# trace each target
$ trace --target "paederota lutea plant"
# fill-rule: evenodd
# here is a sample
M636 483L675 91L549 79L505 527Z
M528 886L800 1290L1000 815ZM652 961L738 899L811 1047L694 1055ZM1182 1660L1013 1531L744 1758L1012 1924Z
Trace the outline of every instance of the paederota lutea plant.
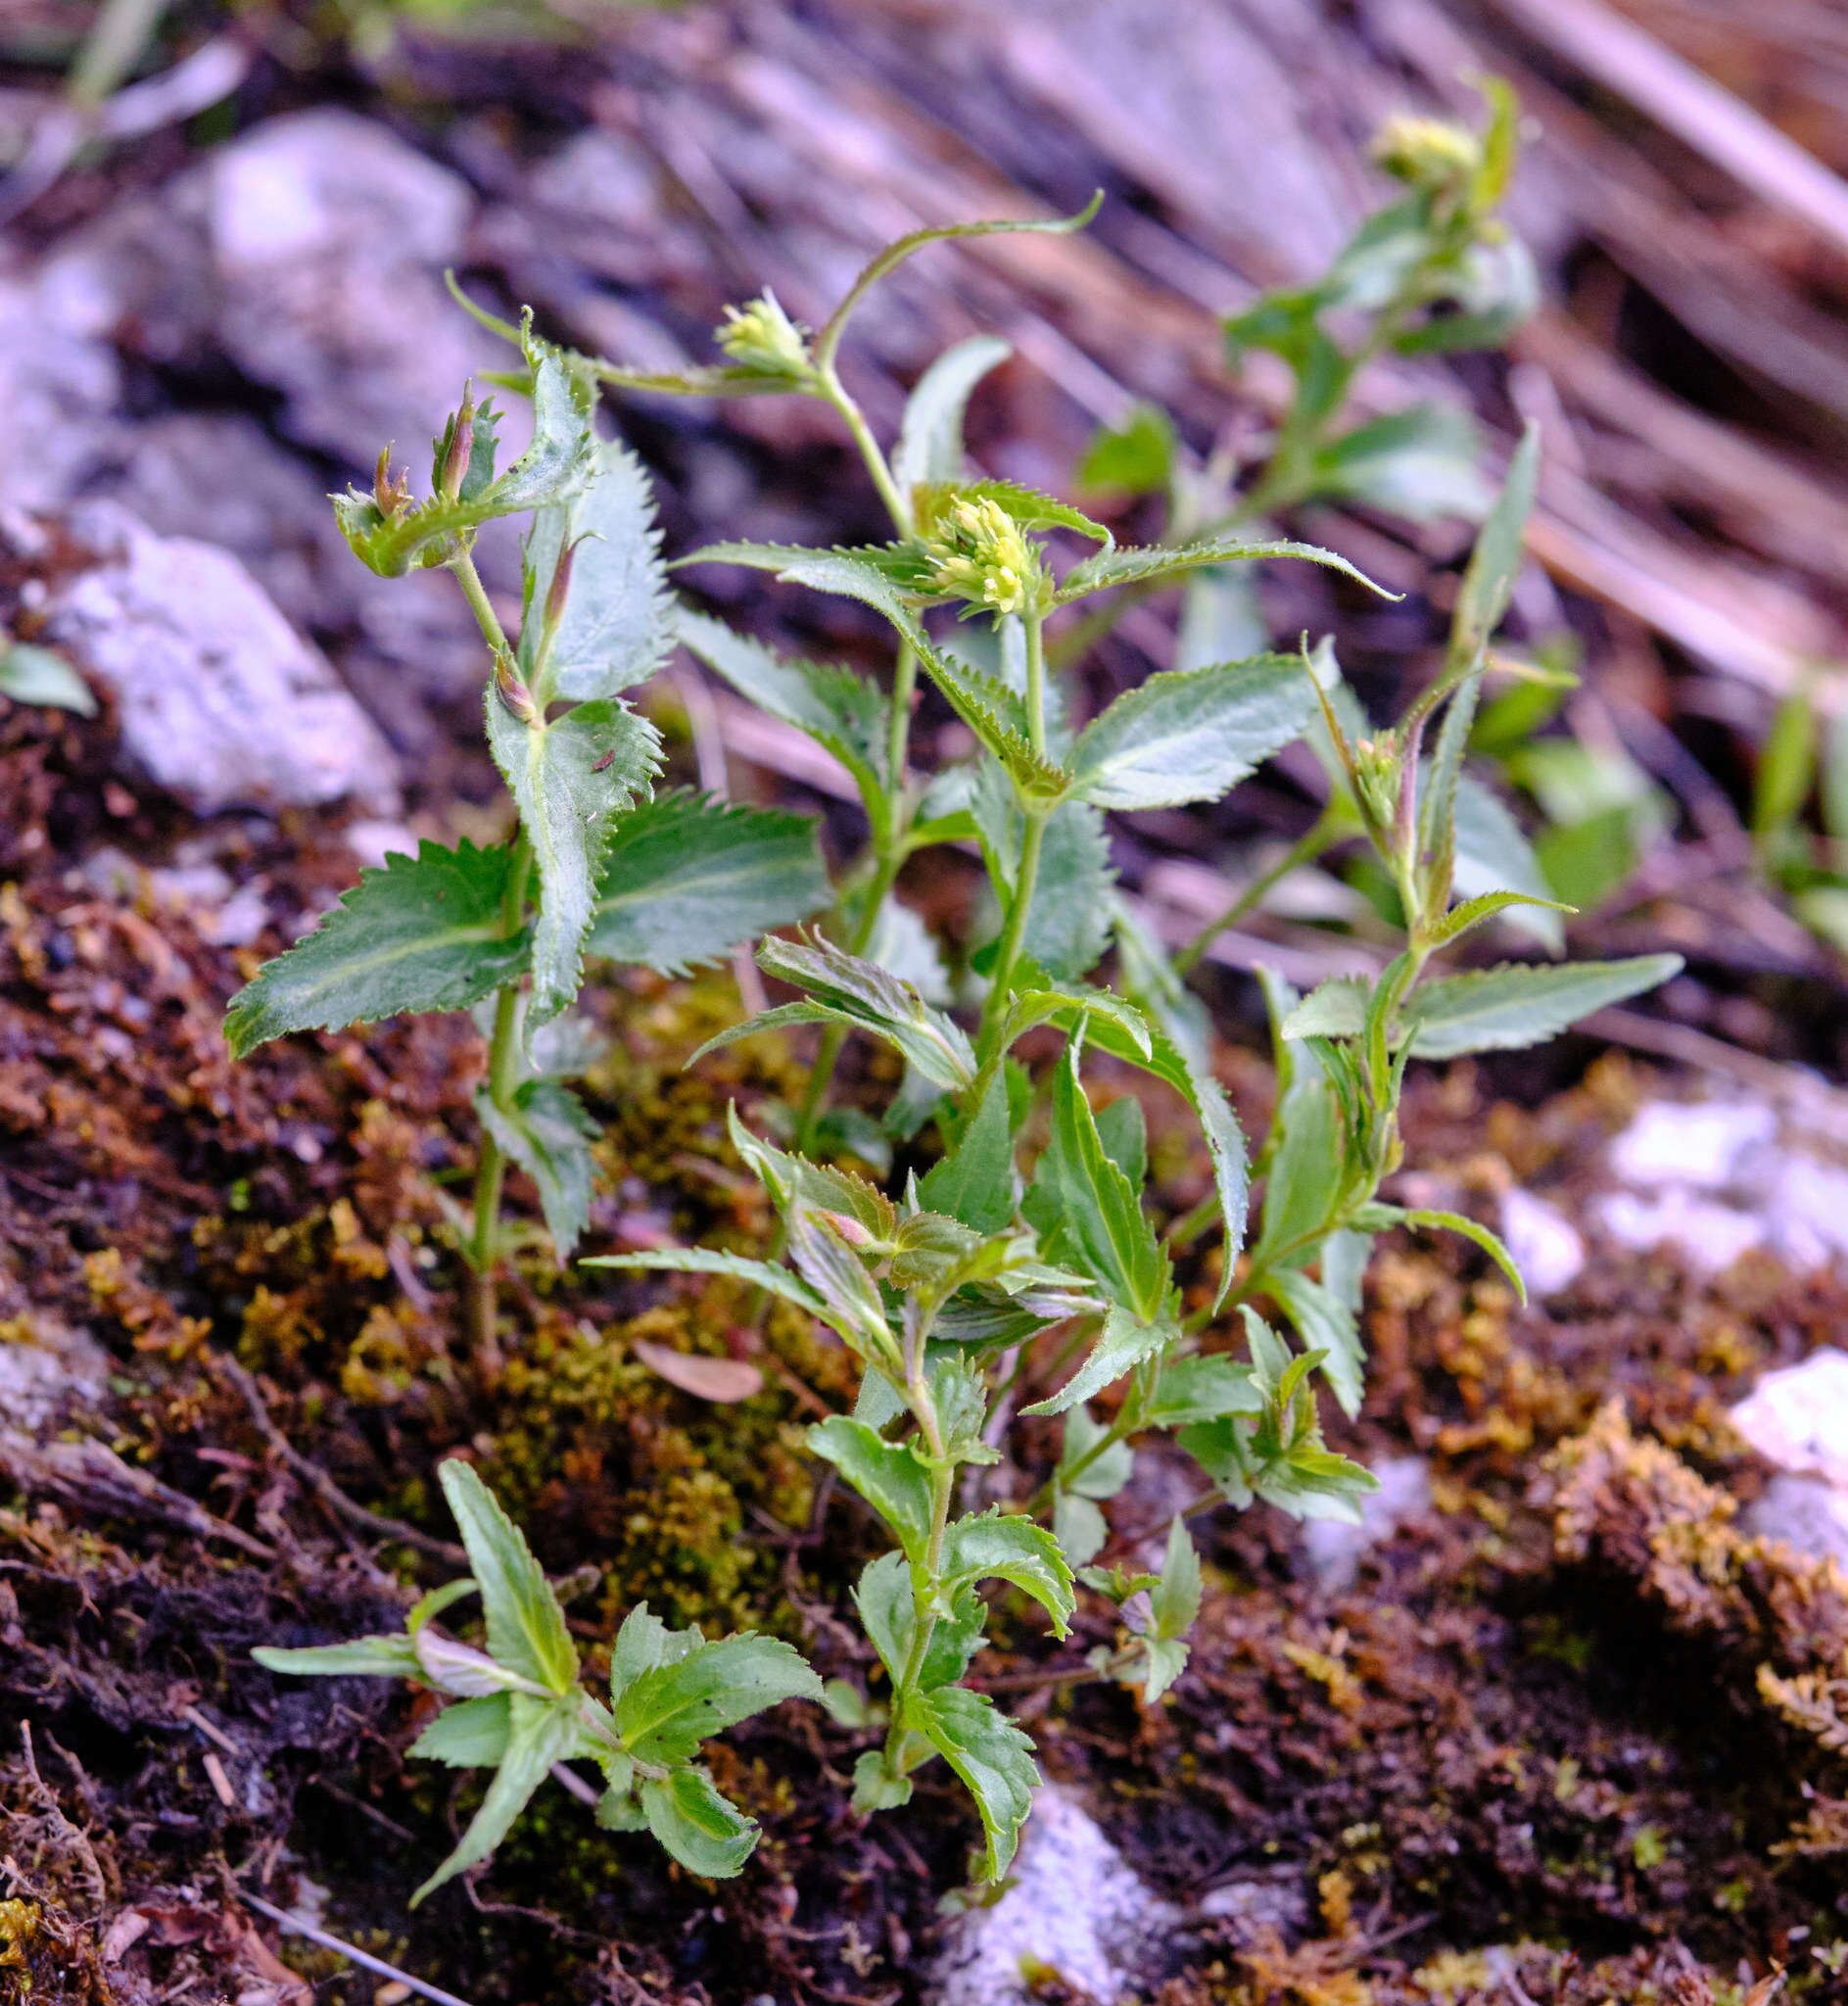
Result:
M760 942L758 966L797 994L710 1042L816 1026L821 1033L808 1101L769 1139L729 1111L730 1139L771 1198L781 1234L769 1259L692 1247L594 1258L586 1266L728 1275L794 1305L836 1333L862 1365L856 1408L811 1427L807 1442L872 1507L893 1543L864 1569L853 1596L884 1684L829 1689L835 1718L878 1731L856 1764L854 1803L865 1814L903 1805L919 1768L940 1756L968 1789L982 1821L984 1878L1006 1873L1039 1780L1028 1735L964 1677L984 1644L994 1581L1037 1604L1063 1638L1084 1589L1117 1610L1117 1637L1088 1667L1156 1700L1183 1670L1203 1579L1183 1514L1171 1521L1159 1571L1097 1565L1140 1442L1170 1433L1203 1473L1199 1504L1270 1502L1297 1515L1355 1515L1375 1479L1322 1439L1317 1383L1351 1416L1363 1396L1360 1286L1372 1236L1396 1226L1466 1233L1519 1279L1494 1235L1463 1216L1394 1207L1379 1192L1401 1159L1397 1114L1407 1061L1528 1045L1672 974L1675 957L1437 972L1432 960L1499 915L1542 911L1518 828L1506 817L1507 880L1472 889L1458 884L1460 773L1491 639L1509 601L1539 455L1533 433L1518 449L1461 585L1443 672L1393 728L1373 728L1340 675L1331 645L1156 673L1079 727L1047 636L1104 596L1259 558L1298 557L1356 572L1326 550L1228 532L1128 549L1068 503L967 472L961 414L999 345L978 336L924 372L889 458L842 383L836 358L849 312L878 277L928 241L1050 223L922 231L878 257L814 336L767 297L727 313L722 365L682 377L641 376L524 342L534 395L554 358L565 380L682 394L795 392L839 410L892 514L892 541L852 550L721 544L683 561L741 564L871 605L892 629L897 662L890 694L848 670L782 659L702 613L677 612L678 636L740 693L824 744L859 782L872 834L819 931ZM1374 979L1331 980L1304 997L1267 978L1278 1079L1275 1113L1255 1160L1210 1064L1204 1009L1114 890L1105 814L1214 800L1298 737L1320 754L1333 795L1397 890L1404 947ZM470 1540L498 1686L413 1619L406 1639L268 1657L279 1669L398 1673L505 1712L420 1742L424 1753L500 1765L463 1852L480 1859L550 1761L581 1753L604 1767L610 1823L644 1823L695 1872L734 1871L749 1826L687 1768L698 1736L798 1687L792 1660L766 1657L733 1702L688 1703L679 1739L653 1742L636 1681L717 1660L660 1639L639 1611L619 1634L612 1706L581 1697L567 1649L536 1668L527 1640L550 1622L548 1592L525 1559L519 1615L497 1618L477 1545L502 1569L525 1551L469 1473L444 1466L451 1503L494 1530ZM964 973L963 1009L892 892L901 865L924 844L972 844L985 864L996 923ZM827 1157L824 1094L843 1039L882 1040L905 1062L883 1127L928 1165L889 1190ZM1132 1093L1094 1106L1096 1053L1161 1080L1192 1110L1212 1167L1211 1199L1164 1236L1149 1207L1145 1117ZM908 719L920 672L937 688L976 741L971 758L926 779L910 773ZM518 688L490 693L491 736L546 709L540 642L531 657L498 650ZM1011 1483L1020 1414L1059 1419L1060 1456L1030 1498ZM755 1662L761 1639L702 1647ZM1213 1220L1218 1250L1186 1252ZM1115 985L1094 974L1114 942Z

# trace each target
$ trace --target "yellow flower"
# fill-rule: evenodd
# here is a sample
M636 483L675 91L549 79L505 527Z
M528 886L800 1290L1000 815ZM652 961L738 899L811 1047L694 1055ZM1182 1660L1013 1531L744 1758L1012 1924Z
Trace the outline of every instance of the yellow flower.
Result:
M800 378L810 374L811 364L806 342L807 330L790 318L768 287L762 296L743 307L728 306L721 325L714 331L717 344L734 362L764 374Z
M1045 581L1038 554L1013 518L990 497L962 497L954 501L935 522L924 541L925 555L932 567L925 589L940 597L959 597L1000 615L1019 613L1041 602Z

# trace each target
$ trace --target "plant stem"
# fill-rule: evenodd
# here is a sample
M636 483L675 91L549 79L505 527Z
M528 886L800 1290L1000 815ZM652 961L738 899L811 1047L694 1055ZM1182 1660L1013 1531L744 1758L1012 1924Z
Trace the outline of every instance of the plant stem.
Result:
M1215 937L1253 910L1281 880L1325 852L1347 832L1348 819L1345 809L1331 801L1308 831L1274 864L1250 883L1224 912L1202 928L1192 941L1173 958L1175 973L1184 976L1196 966Z
M489 1386L498 1380L502 1361L498 1334L498 1300L495 1274L499 1237L499 1211L506 1160L496 1138L484 1127L476 1179L471 1231L463 1252L470 1270L469 1313L471 1342L480 1374ZM519 1082L519 1045L525 997L518 981L499 988L490 1045L486 1085L492 1106L508 1109ZM513 854L501 915L503 936L510 936L524 924L526 887L531 866L531 844L522 829L513 839Z
M860 407L847 392L830 360L819 374L823 396L844 420L898 533L906 538L913 534L914 520L909 499L902 494Z
M913 1634L906 1661L893 1695L892 1716L883 1753L883 1769L888 1779L897 1783L904 1777L903 1748L909 1730L906 1720L907 1702L916 1691L934 1631L940 1589L942 1551L952 1494L954 1471L946 1458L932 1468L931 1528L924 1565L912 1567L913 1608Z
M450 567L457 579L485 638L498 656L511 653L511 647L498 615L495 611L470 554L464 551L450 561Z

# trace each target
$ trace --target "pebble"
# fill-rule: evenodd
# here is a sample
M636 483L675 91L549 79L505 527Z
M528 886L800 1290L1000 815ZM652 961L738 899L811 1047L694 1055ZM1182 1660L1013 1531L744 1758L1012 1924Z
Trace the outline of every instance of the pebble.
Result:
M1338 1594L1351 1585L1367 1552L1392 1537L1400 1526L1417 1520L1431 1510L1430 1467L1421 1456L1385 1457L1371 1467L1380 1487L1364 1501L1359 1523L1334 1518L1314 1518L1303 1522L1302 1539L1315 1584L1325 1594Z
M1761 1537L1779 1539L1801 1551L1848 1564L1848 1352L1825 1346L1796 1365L1763 1374L1748 1397L1730 1410L1732 1427L1779 1472L1742 1516L1745 1529Z
M1584 1268L1587 1253L1582 1236L1568 1218L1553 1206L1515 1186L1502 1195L1499 1232L1532 1298L1540 1299L1558 1294L1568 1288Z

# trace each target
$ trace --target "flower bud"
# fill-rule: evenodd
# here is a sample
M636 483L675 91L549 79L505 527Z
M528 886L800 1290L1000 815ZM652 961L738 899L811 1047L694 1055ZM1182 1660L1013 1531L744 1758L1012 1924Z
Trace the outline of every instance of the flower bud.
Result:
M525 724L532 725L538 720L538 709L530 690L518 673L513 657L508 652L497 652L495 667L495 688L500 702L507 711Z
M935 596L962 598L1001 616L1041 606L1046 583L1036 548L1030 544L1016 521L989 496L963 496L953 501L936 519L924 542L924 558L931 568L924 587Z
M542 612L544 630L548 633L557 626L563 615L568 599L577 541L561 549L551 579Z
M728 305L722 324L715 330L715 342L735 364L762 374L799 380L809 377L812 368L806 342L806 329L791 320L768 287L760 297L742 308Z
M374 499L381 515L389 519L396 515L410 500L407 476L402 473L393 479L390 464L392 448L390 443L379 454L375 470Z
M450 417L439 449L436 485L443 496L452 501L459 497L472 455L476 408L470 384L465 386L461 406Z
M1373 160L1384 171L1411 187L1430 194L1457 196L1465 192L1483 165L1482 142L1464 127L1445 120L1411 116L1398 116L1386 120L1371 148Z

